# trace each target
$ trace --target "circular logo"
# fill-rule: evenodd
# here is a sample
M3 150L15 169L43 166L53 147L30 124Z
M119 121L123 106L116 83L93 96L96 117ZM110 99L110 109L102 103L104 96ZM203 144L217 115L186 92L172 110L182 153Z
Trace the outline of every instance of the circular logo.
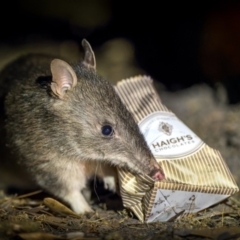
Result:
M140 129L143 134L148 145L155 157L163 158L166 157L172 157L176 158L182 157L190 154L198 150L204 144L202 140L192 131L180 120L176 116L176 115L170 112L154 112L146 117L140 121L139 125Z

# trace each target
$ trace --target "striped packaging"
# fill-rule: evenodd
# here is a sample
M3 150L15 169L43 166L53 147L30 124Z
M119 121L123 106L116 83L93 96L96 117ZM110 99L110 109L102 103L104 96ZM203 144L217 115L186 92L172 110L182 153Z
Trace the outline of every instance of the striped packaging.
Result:
M160 221L167 221L175 217L179 217L192 212L197 212L204 209L225 199L239 190L233 177L221 155L217 150L211 148L206 144L168 109L162 103L159 96L154 88L152 78L145 76L139 76L119 81L114 88L127 108L133 115L150 148L156 159L163 169L166 177L165 180L154 182L149 176L135 176L130 173L120 169L118 170L122 200L125 207L132 210L141 221L151 222Z

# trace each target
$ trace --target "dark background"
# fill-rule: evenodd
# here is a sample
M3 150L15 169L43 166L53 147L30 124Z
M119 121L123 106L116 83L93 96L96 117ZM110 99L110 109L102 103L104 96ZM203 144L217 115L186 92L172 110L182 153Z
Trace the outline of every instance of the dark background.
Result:
M11 0L1 3L0 14L0 46L14 46L44 39L50 39L60 41L71 40L81 43L82 38L86 38L95 50L108 40L120 37L129 40L134 46L136 60L139 66L156 80L162 82L170 92L185 88L197 83L204 82L210 85L214 88L218 82L222 83L228 93L228 103L234 104L240 101L240 6L239 1L175 1L130 1L108 0L104 1L96 0L43 0L39 1L23 0Z

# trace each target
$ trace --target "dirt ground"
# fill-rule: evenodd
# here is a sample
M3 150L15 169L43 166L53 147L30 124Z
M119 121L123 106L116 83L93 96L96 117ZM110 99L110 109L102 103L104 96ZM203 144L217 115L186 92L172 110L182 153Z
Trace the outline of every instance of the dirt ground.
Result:
M99 239L112 240L117 239L121 240L140 239L148 240L163 239L240 239L240 197L239 192L224 202L196 214L187 216L179 219L175 218L168 222L148 223L142 223L129 211L122 206L121 198L117 195L105 192L94 197L93 202L94 213L77 216L46 193L35 192L12 194L7 194L1 190L0 195L0 239L76 239ZM239 125L240 113L240 105L226 105L224 89L220 86L216 92L203 83L174 93L166 91L162 85L156 82L155 86L164 104L170 109L192 130L207 144L211 147L219 150L225 160L237 183L240 187L240 129ZM99 65L99 72L109 79L113 79L113 83L125 77L145 73L135 65L130 44L122 40L117 40L107 44L96 53L97 57L103 59ZM37 47L26 46L20 48L2 51L1 66L24 51L31 51ZM76 50L76 45L71 42L58 44L53 43L54 47L42 48L44 53L50 51L61 52L67 55L69 47ZM120 54L118 59L113 65L109 66L110 56L115 53L114 47L115 43L122 44L122 48L129 48L128 55ZM78 54L73 58L78 59Z
M121 202L119 198L115 196L108 196L108 200L97 204L92 204L96 212L78 216L69 209L56 200L47 196L43 197L38 193L31 193L34 195L23 195L12 197L2 197L0 203L0 239L58 239L88 239L95 240L100 239L113 240L150 239L148 240L161 239L239 239L240 235L239 221L240 207L240 203L237 199L232 197L224 202L194 215L190 215L179 219L173 219L167 222L148 223L142 223L130 212L125 209L121 208ZM118 210L111 210L111 205L118 206Z

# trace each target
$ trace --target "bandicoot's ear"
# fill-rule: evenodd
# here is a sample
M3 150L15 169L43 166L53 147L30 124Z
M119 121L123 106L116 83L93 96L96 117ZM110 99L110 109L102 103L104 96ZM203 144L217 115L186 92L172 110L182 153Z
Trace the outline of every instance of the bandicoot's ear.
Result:
M52 60L50 67L52 75L51 89L55 95L62 99L67 91L70 90L76 86L77 82L77 77L75 72L71 66L66 62L62 60L58 59L53 59L55 60Z
M92 49L90 44L89 43L86 39L84 39L82 40L82 44L84 51L84 59L82 63L88 68L91 68L96 71L96 64L95 55Z

